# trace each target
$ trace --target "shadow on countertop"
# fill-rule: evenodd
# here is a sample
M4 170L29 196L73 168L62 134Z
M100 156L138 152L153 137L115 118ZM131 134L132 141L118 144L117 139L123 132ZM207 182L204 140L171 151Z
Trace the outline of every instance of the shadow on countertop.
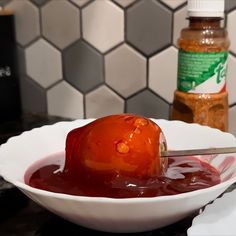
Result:
M71 119L54 116L49 116L45 114L38 114L26 113L22 115L22 116L19 120L5 121L6 122L1 121L0 124L0 144L6 142L8 138L18 135L24 131L31 130L31 129L45 125L50 125L60 121L71 121L69 120Z

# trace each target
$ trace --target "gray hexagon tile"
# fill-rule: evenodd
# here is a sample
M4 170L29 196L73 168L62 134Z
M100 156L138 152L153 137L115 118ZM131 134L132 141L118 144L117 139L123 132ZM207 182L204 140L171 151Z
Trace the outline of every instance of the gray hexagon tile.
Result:
M180 33L183 28L187 27L189 22L188 21L186 18L187 16L187 7L185 6L174 13L174 17L173 32L173 44L177 46L177 41L180 36Z
M42 32L44 36L54 44L61 49L63 49L72 43L80 38L80 14L79 9L69 2L64 0L58 1L51 1L42 7Z
M228 66L227 83L227 88L229 95L229 105L236 103L236 94L235 90L236 86L236 58L234 56L230 55L229 54L228 62Z
M25 50L22 48L18 46L17 47L17 60L18 72L20 76L23 75L25 75L26 62L25 61Z
M112 2L107 0L100 0L93 2L87 6L82 10L82 17L83 37L91 44L103 53L120 43L124 40L124 14L123 10Z
M38 6L41 6L45 4L51 0L30 0L31 2Z
M21 99L22 103L22 107L25 112L46 113L47 111L46 91L41 87L29 78L25 76L22 76L20 81Z
M21 45L24 46L29 43L37 37L38 37L40 33L39 18L39 12L35 5L34 5L30 2L26 0L22 0L18 1L15 0L6 5L5 8L14 11L15 18L16 38L17 42Z
M175 9L186 2L188 0L159 0L162 2L170 7L170 8Z
M11 1L9 0L0 0L0 6L2 7L9 3Z
M227 27L229 32L229 36L231 43L230 48L232 52L236 54L236 29L235 25L236 19L236 10L233 11L228 14L228 16Z
M26 61L26 71L28 76L29 76L37 82L43 87L46 88L53 84L61 79L62 79L62 68L61 55L59 51L43 39L40 39L26 49L25 53Z
M103 70L103 58L99 53L86 43L82 41L79 41L67 48L63 53L63 58L65 74L65 79L71 84L78 89L83 92L87 92L100 84L104 81Z
M127 7L133 3L137 1L138 0L114 0L114 2L118 3L120 6L125 8L126 7Z
M177 86L177 72L178 50L172 46L149 59L149 87L163 98L170 103L172 103L173 102L174 92Z
M72 2L80 7L81 7L86 4L90 1L92 0L71 0L71 2Z
M86 118L96 118L112 114L123 113L124 111L124 100L108 88L106 86L102 86L97 89L89 93L85 96L86 112Z
M234 0L225 0L225 8L226 12L227 12L231 10L236 8L236 1Z
M236 111L236 106L234 106L230 108L229 111L229 132L233 134L235 137L236 135L236 127L235 123Z
M109 85L120 94L125 97L127 97L138 91L142 89L146 86L146 59L136 51L124 43L123 45L117 48L110 53L105 56L105 71L106 81L108 85Z
M78 91L66 82L62 80L62 82L49 89L47 92L47 96L48 112L51 115L74 119L81 118L83 118L83 95Z
M127 104L126 111L129 113L133 113L142 115L151 118L157 118L168 119L169 117L169 105L160 98L153 93L148 90L145 90L132 97L127 100Z
M133 45L148 56L156 51L157 51L170 44L171 42L171 26L172 18L171 11L169 10L160 3L155 0L151 0L147 1L143 0L130 7L127 11L127 41Z

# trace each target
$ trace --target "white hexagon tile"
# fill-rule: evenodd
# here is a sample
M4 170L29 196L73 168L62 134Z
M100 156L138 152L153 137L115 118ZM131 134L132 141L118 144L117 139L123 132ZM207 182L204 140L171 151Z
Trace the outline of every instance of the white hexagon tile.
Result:
M90 1L92 0L71 0L71 2L72 2L80 7L84 6L86 4Z
M90 4L83 9L82 10L82 25L83 35L84 39L97 48L100 52L105 52L120 43L124 40L124 11L112 2L107 0L98 0L100 1L95 1Z
M109 85L120 94L125 97L127 97L138 91L142 89L146 86L146 58L130 47L128 45L124 44L105 56L105 79L108 85Z
M236 127L235 123L236 111L236 106L232 106L234 107L230 107L229 112L229 132L236 136Z
M39 9L34 5L30 2L26 0L20 0L18 1L14 0L5 6L5 9L8 9L14 11L15 20L16 38L17 42L22 46L24 46L32 41L40 35L40 30L39 13Z
M188 25L187 14L187 0L12 0L4 1L0 0L0 4L7 9L13 9L15 16L15 25L17 46L19 54L20 83L21 87L23 107L24 111L41 112L68 118L97 117L110 114L125 112L133 112L151 117L168 119L177 83L177 64L178 50L177 42L181 29ZM225 0L225 23L229 32L229 36L231 41L228 67L227 86L229 94L230 116L230 130L236 134L235 122L236 118L236 29L235 25L236 19L236 0ZM30 98L35 94L35 99Z
M236 29L235 25L236 19L236 10L233 11L228 14L227 27L229 33L229 37L231 41L230 49L236 56Z
M66 82L64 81L63 81L58 84L54 86L47 91L47 95L48 113L51 115L74 119L83 118L84 114L83 103L83 95L78 91Z
M230 55L229 56L228 61L228 65L227 82L227 88L229 95L229 105L231 105L236 104L236 71L236 58L234 56Z
M177 61L178 53L177 49L172 46L168 48L156 55L149 59L149 87L163 98L170 103L174 102L173 101L173 98L174 92L177 86Z
M187 8L185 5L184 7L178 10L174 13L174 17L173 34L173 43L176 47L178 39L180 36L181 29L185 28L187 27L189 22L186 18L187 14Z
M175 9L181 5L184 5L182 4L186 3L187 0L159 0L168 6L173 9Z
M102 86L89 93L85 96L86 114L86 118L96 118L111 114L122 113L124 110L124 100L107 87L106 86Z
M61 49L63 49L69 45L73 42L80 38L80 13L78 9L68 1L50 1L49 3L42 7L42 32L45 37Z
M127 7L136 1L138 0L114 0L114 2L115 2L122 7Z
M62 79L62 70L61 53L55 48L43 39L40 39L26 49L25 53L26 63L26 74L38 83L43 87L46 88L53 84L61 79Z

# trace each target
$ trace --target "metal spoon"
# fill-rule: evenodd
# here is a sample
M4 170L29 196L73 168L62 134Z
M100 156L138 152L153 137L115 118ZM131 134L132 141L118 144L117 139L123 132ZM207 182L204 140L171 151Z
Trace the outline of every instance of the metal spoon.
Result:
M236 147L226 147L222 148L210 148L202 149L178 150L169 150L161 151L161 157L185 156L198 155L205 155L218 154L235 153L236 153Z

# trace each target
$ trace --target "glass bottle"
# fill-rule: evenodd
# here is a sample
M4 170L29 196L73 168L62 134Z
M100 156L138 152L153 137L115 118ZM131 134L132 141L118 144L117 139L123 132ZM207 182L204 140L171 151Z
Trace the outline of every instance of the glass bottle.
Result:
M197 123L219 129L226 132L228 128L228 94L226 90L226 78L228 51L230 43L228 37L227 30L221 26L224 15L224 0L188 0L188 14L189 26L183 29L178 40L179 51L178 64L178 78L177 89L175 92L171 119L181 120L190 123Z

